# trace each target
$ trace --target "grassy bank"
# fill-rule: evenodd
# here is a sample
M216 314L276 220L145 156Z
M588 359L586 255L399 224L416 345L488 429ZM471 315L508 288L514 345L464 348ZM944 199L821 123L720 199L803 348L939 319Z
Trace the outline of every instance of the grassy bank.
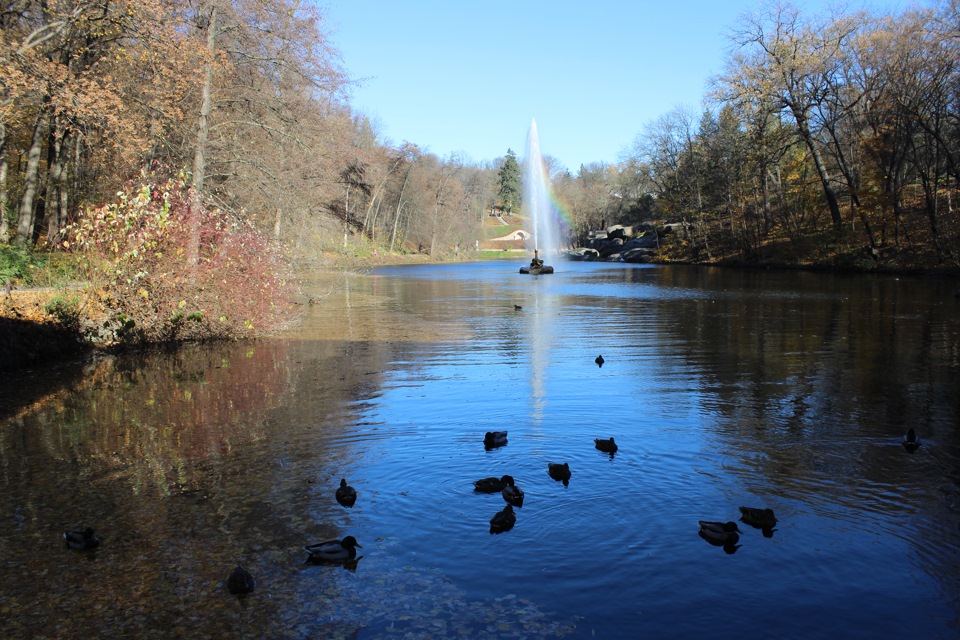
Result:
M105 289L89 282L78 282L81 272L76 257L62 253L32 252L4 245L5 252L0 255L0 272L4 277L0 282L4 287L0 292L0 371L9 372L77 356L96 350L111 350L125 346L117 339L115 311L109 305L110 295ZM378 266L431 263L430 255L423 254L390 254L381 252L358 255L331 252L322 255L314 268L333 271L346 269L361 272ZM308 302L307 298L302 298L300 306Z

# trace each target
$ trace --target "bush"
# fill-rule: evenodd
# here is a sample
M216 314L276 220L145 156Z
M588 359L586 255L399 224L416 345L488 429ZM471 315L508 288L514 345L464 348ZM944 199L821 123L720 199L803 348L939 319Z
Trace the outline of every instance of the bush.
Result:
M174 178L164 179L148 173L117 194L118 202L85 209L76 221L68 226L62 248L85 254L89 278L104 290L103 303L113 312L112 327L119 340L145 342L252 337L277 330L294 318L293 297L299 290L278 246L261 236L249 222L218 209L192 207L193 194L184 172Z
M44 254L36 254L23 245L0 245L0 282L8 280L25 282L29 280L31 271L36 268L43 266L45 259Z
M57 320L62 327L75 332L80 330L81 322L81 300L76 296L57 295L45 305L45 311L51 316Z

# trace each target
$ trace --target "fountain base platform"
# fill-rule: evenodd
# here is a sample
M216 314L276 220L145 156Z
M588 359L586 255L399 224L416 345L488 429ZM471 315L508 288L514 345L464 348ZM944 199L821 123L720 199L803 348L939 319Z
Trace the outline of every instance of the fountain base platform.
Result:
M535 256L531 261L529 267L521 267L518 272L521 274L539 275L542 274L552 274L554 271L553 267L548 265L544 265L543 260L539 259L535 251Z
M539 267L521 267L518 273L523 274L537 275L544 274L552 274L554 271L554 267L547 265Z

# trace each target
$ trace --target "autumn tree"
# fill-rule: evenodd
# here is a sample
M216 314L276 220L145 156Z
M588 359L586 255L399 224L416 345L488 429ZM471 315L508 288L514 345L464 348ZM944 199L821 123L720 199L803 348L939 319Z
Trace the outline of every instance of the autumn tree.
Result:
M734 59L733 73L743 76L739 83L743 89L757 92L760 99L776 107L792 118L800 139L806 146L817 172L834 226L839 229L843 220L834 183L819 140L818 109L829 90L824 77L830 74L838 52L854 31L847 25L822 21L814 23L804 21L798 9L782 2L770 7L765 14L746 17L734 37L735 44L743 49L742 54Z
M17 178L20 189L16 240L21 243L33 242L42 219L50 239L54 239L66 218L72 195L95 194L102 175L114 180L139 162L150 147L155 122L162 127L179 116L176 105L182 94L184 75L173 71L182 60L177 46L183 39L176 27L176 10L162 0L137 1L76 0L51 3L26 1L11 4L3 10L0 101L3 123L0 148L4 147L10 131L27 141L22 153L27 160ZM6 176L1 175L2 190L7 193Z
M348 81L324 28L321 14L312 6L293 0L266 2L262 0L206 0L198 4L193 21L202 37L204 72L196 114L192 164L195 193L234 210L249 207L272 213L259 221L278 233L299 228L292 220L315 217L318 210L339 199L337 184L343 184L353 123L343 93Z

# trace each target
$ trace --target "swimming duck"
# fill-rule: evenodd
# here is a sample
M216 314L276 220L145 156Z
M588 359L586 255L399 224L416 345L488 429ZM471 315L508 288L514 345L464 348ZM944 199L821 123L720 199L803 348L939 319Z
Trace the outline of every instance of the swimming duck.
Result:
M515 525L516 517L511 504L507 504L504 509L495 514L490 521L490 533L500 533L509 530Z
M910 428L907 433L904 437L903 441L903 445L906 450L911 453L915 451L919 448L920 444L920 440L916 436L915 430L912 428Z
M601 354L596 357L595 362L598 366L598 367L602 367L605 361Z
M515 485L514 478L507 476L508 479L507 484L501 491L502 496L506 502L515 506L520 507L522 506L524 498L524 493L521 488Z
M614 438L610 437L609 439L595 439L595 448L601 451L609 453L614 453L618 451L618 445L614 442Z
M345 507L352 507L356 501L357 493L355 489L347 484L346 479L341 479L340 485L336 492L336 499L338 503Z
M702 528L698 533L698 535L712 546L724 548L723 549L726 554L734 554L742 545L738 543L739 537L736 533L732 533L726 540L718 540L710 537Z
M551 478L559 481L563 481L565 485L566 485L570 478L571 474L568 463L548 463L548 472Z
M510 475L505 475L500 478L492 477L484 478L474 482L475 491L485 493L493 493L501 491L509 484L513 483L513 479Z
M347 536L340 540L332 539L306 546L304 549L309 553L308 562L334 562L353 559L356 555L356 548L362 548L353 536Z
M520 305L516 305L515 303L514 308L514 310L521 310L524 308Z
M741 506L739 510L741 514L741 521L749 525L763 529L771 529L776 526L777 520L772 509L766 508L753 508Z
M485 446L489 448L501 446L507 444L507 439L508 431L495 431L493 432L486 432L484 439Z
M230 593L236 595L249 593L253 591L255 587L255 580L252 574L241 565L237 565L230 574L227 580L227 586Z
M735 522L721 522L699 521L700 533L701 537L711 542L721 545L735 545L739 539L739 534L742 534Z
M100 545L100 539L94 535L94 530L88 526L84 531L67 531L62 533L67 547L76 550L88 550L96 548Z

